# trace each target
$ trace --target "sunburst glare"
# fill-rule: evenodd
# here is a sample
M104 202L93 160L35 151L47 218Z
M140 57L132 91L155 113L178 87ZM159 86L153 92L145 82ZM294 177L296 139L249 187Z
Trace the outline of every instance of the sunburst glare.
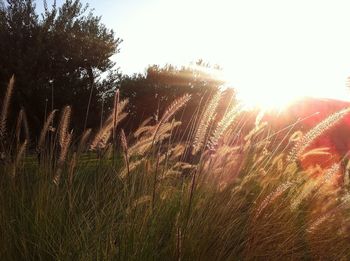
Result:
M248 109L256 108L266 110L275 110L279 111L284 109L294 101L307 97L333 99L345 101L350 101L350 92L345 80L343 88L325 88L315 84L315 85L306 86L294 84L293 82L283 81L279 76L276 81L272 81L269 85L263 87L259 81L261 78L252 76L250 81L246 81L251 84L248 86L246 82L241 83L235 79L234 73L224 69L218 69L195 65L190 68L200 71L213 78L225 82L221 89L233 88L236 92L236 96L243 108Z

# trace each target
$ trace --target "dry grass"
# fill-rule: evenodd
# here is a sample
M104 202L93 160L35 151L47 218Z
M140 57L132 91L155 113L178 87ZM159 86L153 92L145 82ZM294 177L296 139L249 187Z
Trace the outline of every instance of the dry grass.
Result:
M12 76L8 84L8 85L4 99L2 104L2 108L0 116L0 137L4 137L6 133L6 125L8 114L10 103L11 97L13 92L14 84L14 76Z
M301 157L302 155L305 151L312 143L316 138L320 136L335 125L350 112L350 108L347 108L336 112L328 117L318 124L304 135L295 145L291 151L289 157L291 161L295 160Z
M197 128L195 134L193 145L192 154L194 155L198 153L204 146L205 148L205 141L208 129L211 123L215 117L216 109L218 105L221 98L221 91L218 91L212 98L209 103L201 117Z
M313 168L303 170L297 162L304 153L325 153L324 149L308 152L308 144L331 127L349 111L344 110L332 115L304 135L293 135L290 140L298 143L294 147L276 146L267 124L258 119L253 129L241 134L238 140L233 133L242 129L240 125L245 119L238 108L231 106L216 125L212 120L218 100L218 93L213 98L201 117L194 122L201 122L195 131L194 143L174 142L173 135L180 122L176 121L176 115L191 98L187 95L179 98L166 110L158 122L147 120L127 139L124 130L120 131L120 144L113 139L113 133L127 115L124 111L127 101L120 101L118 96L113 110L100 130L90 139L92 130L87 130L78 139L69 128L71 107L64 107L56 133L53 119L56 111L51 112L45 122L37 144L30 144L25 135L20 135L25 113L20 111L13 138L6 136L6 147L2 138L2 155L9 160L0 162L0 256L5 260L170 260L346 260L350 259L349 234L350 195L348 178L341 185L332 182L335 173L343 173L343 163L337 162L329 169ZM31 151L26 151L31 147L38 147L38 161ZM12 141L17 144L14 150L4 150ZM1 123L3 134L6 124L6 117L2 117L5 121ZM193 149L196 155L183 154ZM210 146L204 145L208 137Z

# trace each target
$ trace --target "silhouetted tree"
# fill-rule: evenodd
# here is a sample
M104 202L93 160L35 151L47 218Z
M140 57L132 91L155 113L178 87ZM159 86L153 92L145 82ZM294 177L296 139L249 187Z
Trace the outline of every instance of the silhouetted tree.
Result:
M185 109L186 113L181 116L183 122L188 122L199 107L200 104L204 105L213 94L221 87L224 82L220 79L216 78L214 74L210 73L211 69L209 65L199 61L193 66L185 66L178 68L168 64L164 67L160 67L156 65L151 66L147 69L145 74L136 74L132 76L122 76L119 85L121 97L127 98L131 101L129 106L131 115L126 123L131 130L146 118L152 116L156 121L158 114L161 115L169 104L177 98L187 93L192 95L191 101L187 104ZM109 104L113 103L110 98ZM228 96L232 97L233 92Z
M99 117L99 99L103 90L111 88L118 74L112 69L114 65L110 58L113 54L117 53L121 40L115 37L114 32L106 28L101 22L101 18L96 16L90 11L88 6L83 6L79 0L67 0L58 8L55 3L50 9L44 0L44 13L39 16L36 12L34 0L0 0L0 85L2 94L9 78L14 74L16 79L13 101L14 111L23 105L31 118L32 128L38 130L42 123L45 112L54 108L59 109L66 104L72 104L75 128L83 128L85 124L85 115L88 104L90 113L87 125L97 124ZM109 76L101 79L101 74L108 72Z

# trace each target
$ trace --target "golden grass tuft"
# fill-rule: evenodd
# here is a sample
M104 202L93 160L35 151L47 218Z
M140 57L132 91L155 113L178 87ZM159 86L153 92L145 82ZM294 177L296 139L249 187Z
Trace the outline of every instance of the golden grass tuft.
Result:
M57 111L58 110L53 110L48 116L44 124L40 134L37 147L39 151L40 150L44 148L44 147L46 135L51 125L52 128L52 126L55 114Z
M92 129L86 129L83 133L80 139L78 147L78 151L80 152L84 151L89 144L88 145L88 141L91 135Z
M53 179L54 184L58 186L60 183L61 175L63 167L65 163L66 159L72 140L73 135L73 131L70 132L65 134L65 139L64 139L62 144L60 140L60 142L61 150L60 148L59 156L58 160L56 173Z
M65 106L62 112L58 130L59 142L60 146L62 147L65 145L67 137L69 131L69 127L71 115L71 107L69 106Z
M128 145L125 133L123 129L121 129L120 136L121 141L121 145L123 150L124 155L124 159L127 171L127 175L129 175L130 171L130 166L129 168L130 163L129 162Z
M350 112L350 108L346 108L334 113L322 121L305 134L294 146L291 150L289 156L289 161L294 161L300 158L305 151L313 142L316 139L324 133L331 128L342 119L346 115Z
M24 141L20 146L17 152L14 163L13 162L13 166L12 177L14 178L16 176L16 172L17 168L18 167L21 160L22 159L23 159L27 146L28 143L27 140L24 140Z
M11 97L13 92L14 84L15 79L13 74L8 84L4 100L3 99L2 111L1 109L0 120L0 138L5 136L6 132L6 127L7 119L10 103Z
M222 119L218 122L217 126L214 131L209 140L208 144L208 148L211 150L215 150L215 148L218 144L218 142L220 139L231 125L239 114L240 113L240 109L236 106L232 106L229 110L230 111L226 112Z
M118 103L118 105L114 107L113 111L107 119L102 127L97 133L92 141L90 146L90 150L99 150L105 148L111 137L111 135L113 139L113 129L117 127L117 126L128 114L124 112L123 111L128 103L127 99L124 100ZM115 113L117 114L115 117ZM116 120L114 123L114 119Z
M118 104L119 106L119 89L117 89L115 93L114 101L113 116L113 130L112 128L113 136L113 146L115 146L116 132L117 118L119 111Z
M216 109L218 105L222 95L221 91L218 91L213 97L210 101L203 114L202 115L195 133L195 137L194 139L192 151L192 155L194 155L198 153L200 149L204 146L204 143L208 128L215 116Z
M262 201L257 210L255 215L255 219L257 219L265 208L270 204L277 198L283 194L286 190L290 188L293 184L292 182L286 182L280 185L270 194Z
M187 94L186 94L172 102L169 107L168 107L164 113L156 126L154 131L153 140L155 139L158 132L161 126L165 123L179 110L184 106L185 106L190 99L191 99L191 95Z

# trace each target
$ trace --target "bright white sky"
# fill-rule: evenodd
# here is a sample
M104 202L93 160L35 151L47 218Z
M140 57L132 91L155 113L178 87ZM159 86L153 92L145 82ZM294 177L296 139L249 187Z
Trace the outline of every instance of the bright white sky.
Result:
M350 72L350 1L344 0L254 0L217 0L213 1L197 0L130 0L126 1L104 0L89 0L90 6L94 8L97 15L102 15L102 20L109 28L113 28L118 36L123 39L119 54L114 57L122 72L129 74L144 71L148 64L165 64L186 65L200 58L212 64L218 64L224 68L226 77L232 85L242 91L243 95L257 96L273 96L277 99L290 94L318 96L350 100L350 93L345 84Z

